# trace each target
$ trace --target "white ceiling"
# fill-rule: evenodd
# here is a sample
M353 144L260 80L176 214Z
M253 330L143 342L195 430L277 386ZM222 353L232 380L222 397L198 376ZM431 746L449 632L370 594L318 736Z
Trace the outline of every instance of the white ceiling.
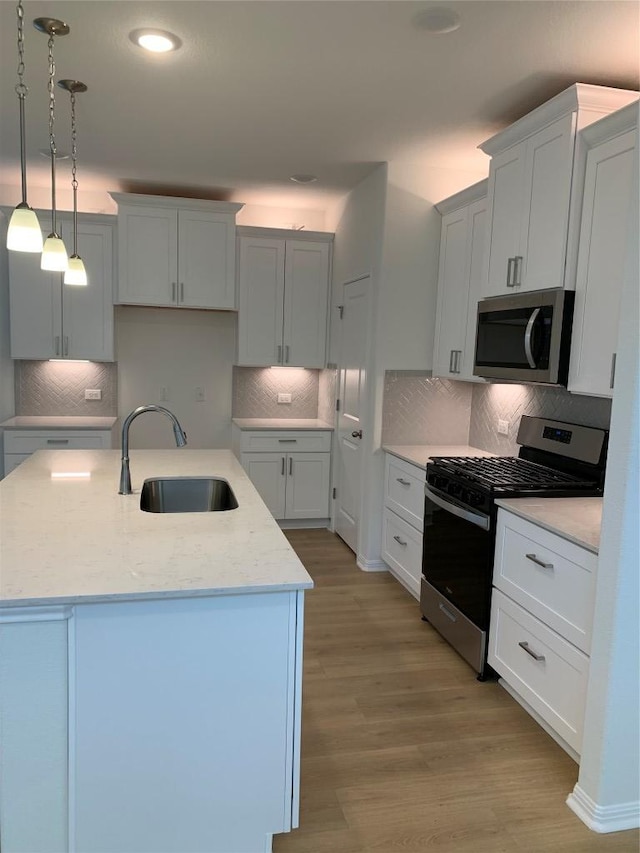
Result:
M47 162L37 151L47 147L46 37L30 26L34 17L47 16L65 19L72 32L56 40L56 77L81 79L90 90L79 98L79 191L157 186L259 204L326 209L382 161L407 161L470 171L486 170L486 156L475 149L477 144L575 81L638 89L640 5L632 0L514 0L447 2L461 16L460 30L437 36L415 26L415 15L436 3L393 0L253 0L154 2L79 0L72 2L26 2L27 128L30 182L47 185ZM0 4L0 184L19 184L17 106L14 92L16 60L15 3L3 0ZM171 30L183 40L182 50L160 56L147 55L128 40L129 31L145 25ZM57 89L58 148L69 150L69 95ZM320 180L306 187L288 181L293 173L314 173Z

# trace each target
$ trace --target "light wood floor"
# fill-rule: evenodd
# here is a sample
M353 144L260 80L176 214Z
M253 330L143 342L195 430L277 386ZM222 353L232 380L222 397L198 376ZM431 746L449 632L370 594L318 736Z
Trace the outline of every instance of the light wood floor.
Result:
M602 836L589 831L564 803L577 778L577 766L497 683L478 683L472 671L420 616L418 604L388 573L361 573L351 552L337 537L325 530L305 530L286 533L317 585L306 596L305 658L303 692L302 767L300 829L274 839L274 853L413 853L421 850L448 853L636 853L640 847L637 831Z

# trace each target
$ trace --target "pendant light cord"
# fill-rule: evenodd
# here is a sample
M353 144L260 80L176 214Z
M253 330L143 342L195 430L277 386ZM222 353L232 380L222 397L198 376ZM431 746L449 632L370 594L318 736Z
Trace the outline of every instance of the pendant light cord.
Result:
M20 146L21 168L22 198L22 204L27 205L26 153L25 107L25 99L29 89L24 82L25 63L24 58L24 12L22 0L19 0L16 8L17 18L17 36L18 58L17 74L18 80L15 90L19 100Z
M48 41L49 79L48 85L49 97L49 137L51 161L52 197L52 234L56 235L56 156L57 152L55 142L54 130L55 114L55 100L54 87L55 65L53 55L54 35L50 34Z
M77 139L76 116L76 95L72 88L70 96L71 108L71 138L72 176L73 202L73 220L74 242L73 255L77 256L77 235L78 231L77 212L77 192L78 188L77 173Z

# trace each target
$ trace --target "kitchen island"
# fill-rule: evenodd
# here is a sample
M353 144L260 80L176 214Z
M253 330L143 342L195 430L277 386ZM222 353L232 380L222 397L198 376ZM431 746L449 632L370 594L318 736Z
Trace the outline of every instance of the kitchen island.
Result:
M296 827L298 808L303 596L313 583L237 461L229 451L132 451L133 496L118 495L119 451L40 451L0 483L0 586L1 842L3 853L65 851L84 853L264 853L271 849L271 835ZM235 493L239 508L221 512L151 514L140 509L140 490L145 477L206 475L225 478Z

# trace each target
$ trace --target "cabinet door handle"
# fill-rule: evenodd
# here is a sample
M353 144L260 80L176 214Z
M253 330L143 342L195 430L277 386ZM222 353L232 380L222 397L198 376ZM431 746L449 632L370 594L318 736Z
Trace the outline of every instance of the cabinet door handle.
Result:
M398 535L394 535L393 538L398 544L404 547L408 546L407 545L407 542L401 539Z
M507 277L506 286L509 288L515 286L515 281L511 279L513 279L513 271L515 258L509 258L507 266Z
M54 445L65 445L69 443L69 439L47 439L47 444Z
M514 256L514 286L521 286L522 282L521 279L523 256Z
M544 568L549 569L554 569L554 564L545 562L536 556L536 555L532 553L530 554L525 554L526 558L538 565Z
M290 349L289 345L285 345L285 360L284 358L285 363L289 363L289 357Z
M277 347L277 363L280 364L282 363L282 346L280 343Z
M284 476L285 474L285 459L284 455L281 459L281 475Z
M517 644L523 649L523 650L538 662L545 662L545 656L543 655L536 654L532 649L531 650L527 641L522 641Z
M54 346L55 354L56 356L60 356L60 340L61 340L60 336L55 336L54 341Z
M292 476L293 472L293 458L291 455L289 458L289 475Z
M180 302L184 304L184 282L180 282Z
M171 285L171 301L173 302L177 302L176 282L172 282Z
M460 374L460 363L462 352L461 350L456 350L455 362L454 366L455 368L454 372L457 374Z
M613 353L611 360L610 383L610 389L613 389L615 380L616 364L617 353Z
M408 481L402 478L396 478L399 483L404 486L409 486L411 485L410 481Z
M64 357L68 357L69 353L69 337L64 335L63 340L63 355Z

